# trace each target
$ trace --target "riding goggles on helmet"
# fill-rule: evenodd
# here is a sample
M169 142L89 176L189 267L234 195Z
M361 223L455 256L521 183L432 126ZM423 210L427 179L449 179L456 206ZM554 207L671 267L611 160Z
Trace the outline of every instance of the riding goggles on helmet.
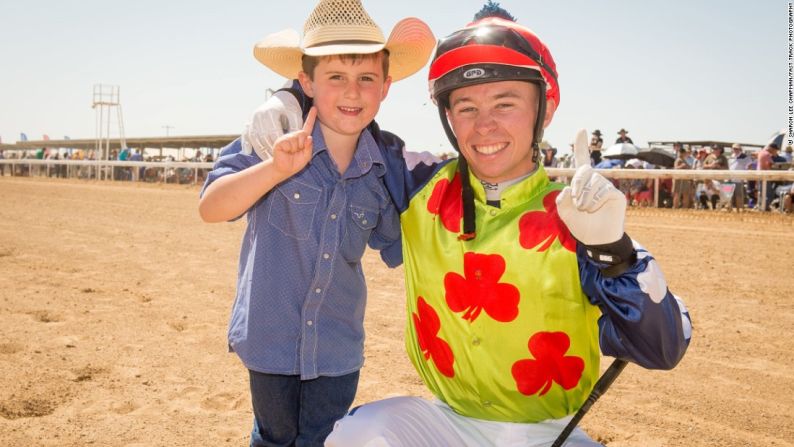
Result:
M429 76L432 97L436 100L453 89L471 85L499 80L517 80L544 81L551 98L558 102L559 98L557 91L557 76L552 59L551 64L529 43L528 38L535 37L530 34L526 36L511 27L498 25L483 25L462 29L446 37L439 42L435 57L431 64ZM537 44L545 49L538 39Z

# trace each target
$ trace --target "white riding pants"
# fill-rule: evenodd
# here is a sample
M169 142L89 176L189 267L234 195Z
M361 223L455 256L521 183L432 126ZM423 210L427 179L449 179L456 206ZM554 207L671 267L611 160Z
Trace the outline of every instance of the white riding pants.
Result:
M337 422L333 431L326 441L325 447L498 447L549 447L555 440L572 417L530 424L490 421L466 417L458 414L442 402L407 396L386 399L362 405ZM565 443L565 447L594 447L603 445L591 440L582 430L576 428Z

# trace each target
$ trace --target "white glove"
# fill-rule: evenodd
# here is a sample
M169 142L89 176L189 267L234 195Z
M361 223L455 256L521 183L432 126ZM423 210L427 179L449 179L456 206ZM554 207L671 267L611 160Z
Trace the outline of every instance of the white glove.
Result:
M624 228L626 204L626 197L607 179L593 170L588 148L587 131L582 128L577 134L574 145L574 156L577 169L570 186L566 187L556 199L558 214L575 238L587 246L594 246L614 243L621 239L624 233Z
M301 108L296 98L290 93L285 91L277 91L253 113L250 123L246 127L242 135L243 152L247 154L254 152L263 160L267 160L272 157L275 141L280 137L285 134L301 130L303 122Z

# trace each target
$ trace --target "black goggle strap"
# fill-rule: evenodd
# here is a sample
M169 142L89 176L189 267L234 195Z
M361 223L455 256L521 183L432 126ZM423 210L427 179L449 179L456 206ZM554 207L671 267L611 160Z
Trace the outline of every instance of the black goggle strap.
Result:
M463 221L463 233L459 235L458 240L470 240L476 237L475 209L474 202L473 191L469 177L468 168L468 164L465 158L461 153L456 137L449 124L446 113L446 106L448 99L438 99L438 106L439 116L444 129L447 136L454 149L458 152L458 169L461 176L462 191Z
M463 233L459 235L458 239L464 241L474 239L476 236L475 209L474 203L473 190L468 173L468 164L465 158L461 155L459 158L459 162L458 166L461 177L463 206Z
M538 112L535 125L533 143L533 154L537 163L542 163L542 156L539 149L539 144L542 140L544 129L543 123L544 124L547 105L546 94L546 86L545 82L537 82L536 84L539 88L539 101Z

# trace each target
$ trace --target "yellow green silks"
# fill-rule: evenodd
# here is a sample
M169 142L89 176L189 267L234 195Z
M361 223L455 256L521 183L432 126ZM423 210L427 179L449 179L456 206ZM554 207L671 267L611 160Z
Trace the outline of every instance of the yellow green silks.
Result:
M599 309L589 303L581 289L574 242L556 215L554 198L563 185L550 182L543 168L503 192L500 209L486 205L484 190L477 179L471 178L475 193L477 237L469 241L459 241L459 181L455 179L457 164L453 162L444 166L424 188L413 197L409 207L401 216L407 299L406 347L413 364L431 391L460 414L481 419L516 422L532 422L563 417L576 411L583 403L598 377L599 369L598 326Z

